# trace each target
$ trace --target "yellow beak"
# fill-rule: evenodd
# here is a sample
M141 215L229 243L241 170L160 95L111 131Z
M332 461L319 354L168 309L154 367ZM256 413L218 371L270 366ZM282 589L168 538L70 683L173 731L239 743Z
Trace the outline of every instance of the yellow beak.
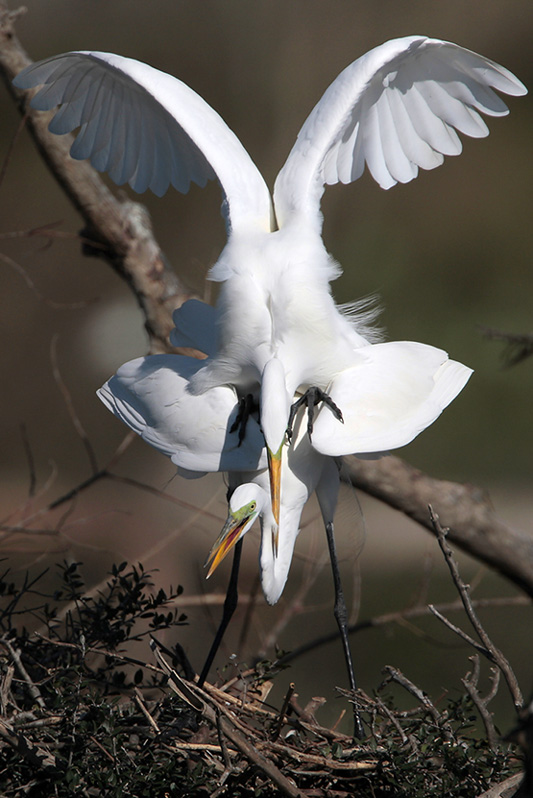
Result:
M273 536L273 547L275 556L277 556L279 531L280 503L281 484L282 444L277 453L273 454L267 446L267 456L268 462L272 510L276 526Z
M272 510L276 524L279 524L280 502L281 480L281 459L282 445L276 454L273 454L267 446L267 456L269 473L271 496Z
M215 542L205 562L204 567L210 566L206 578L209 578L218 566L239 540L240 534L248 519L249 518L236 519L230 514L219 536Z

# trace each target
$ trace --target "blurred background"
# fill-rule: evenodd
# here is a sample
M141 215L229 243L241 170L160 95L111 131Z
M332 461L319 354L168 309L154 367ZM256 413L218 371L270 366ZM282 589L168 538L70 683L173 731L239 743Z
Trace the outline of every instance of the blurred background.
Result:
M444 348L476 371L469 385L437 423L399 454L435 477L475 483L489 489L497 512L515 527L531 533L531 493L533 361L503 370L500 343L482 338L480 324L515 333L531 332L533 283L531 211L533 104L530 97L509 99L510 117L489 120L490 137L464 141L464 153L409 184L384 192L366 175L352 186L328 188L323 203L325 244L345 270L332 289L340 302L378 293L384 309L381 320L389 339L418 340ZM355 58L386 39L418 33L454 41L502 63L533 88L533 6L529 0L503 0L400 3L396 0L329 0L157 0L28 0L16 30L33 60L73 49L107 50L145 61L182 79L215 107L245 145L271 187L307 114L336 75ZM123 361L146 353L142 316L127 286L101 261L82 258L76 235L82 224L24 134L17 140L0 187L1 415L1 514L5 522L16 525L90 476L90 464L55 377L51 352L101 466L110 460L125 431L97 400L95 391ZM115 560L139 561L156 572L157 584L184 584L183 608L191 624L180 639L198 669L219 612L230 564L225 562L206 586L201 565L226 515L225 488L220 478L187 482L174 478L173 466L140 441L133 442L114 470L189 503L188 508L114 481L100 482L54 512L35 516L31 526L40 533L3 536L2 551L13 571L50 566L64 558L84 561L88 584L97 585ZM430 535L369 499L349 495L342 509L347 578L353 577L354 609L362 619L404 607L427 589L432 602L456 598ZM285 649L334 627L328 565L315 583L314 564L324 553L323 533L312 506L306 516L304 544L279 607L269 609L259 593L245 642L240 640L244 613L237 619L225 653L237 653L237 664L268 646L270 630L279 623L278 645ZM360 684L369 691L379 683L382 665L394 664L428 691L458 690L458 678L467 671L469 653L433 620L424 619L413 629L404 624L361 634L353 643ZM205 277L225 241L217 184L193 188L185 198L173 191L161 199L144 195L159 241L173 266L199 295L214 299ZM303 700L314 694L327 695L333 715L343 707L332 686L346 683L340 645L331 645L296 663L280 680L280 694L293 679ZM505 608L482 616L495 640L510 657L526 694L531 690L531 609ZM464 578L477 581L476 595L514 595L514 588L462 556ZM1 154L5 157L20 120L6 91L2 90L0 120ZM242 593L245 598L257 589L257 532L247 537ZM15 234L47 224L63 234L50 241ZM513 713L503 687L496 708L503 728ZM297 615L292 599L307 587L305 602L315 613ZM30 498L32 475L36 478L36 494ZM212 605L200 606L204 592Z

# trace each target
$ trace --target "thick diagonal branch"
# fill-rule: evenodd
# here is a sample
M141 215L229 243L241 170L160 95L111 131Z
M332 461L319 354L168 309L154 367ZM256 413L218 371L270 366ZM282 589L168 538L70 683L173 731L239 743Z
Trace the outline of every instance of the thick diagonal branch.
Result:
M410 517L434 534L428 506L432 506L439 517L443 526L449 527L448 539L470 555L487 564L522 588L528 595L533 596L533 536L522 534L503 523L495 513L487 493L474 486L436 479L423 473L397 457L389 456L378 460L359 460L354 457L345 458L348 476L354 486L377 498Z
M82 218L86 226L84 237L94 241L89 254L97 254L106 259L129 284L145 315L145 324L150 340L150 352L168 351L168 335L172 327L171 312L192 295L170 267L153 236L150 220L147 212L142 205L129 201L121 201L112 194L89 163L71 160L69 153L72 138L69 134L57 137L48 131L49 113L35 111L28 105L34 91L21 91L14 88L11 81L20 70L32 62L14 33L14 20L16 13L8 12L5 0L0 0L0 68L7 86L22 115L26 117L28 128L42 157Z

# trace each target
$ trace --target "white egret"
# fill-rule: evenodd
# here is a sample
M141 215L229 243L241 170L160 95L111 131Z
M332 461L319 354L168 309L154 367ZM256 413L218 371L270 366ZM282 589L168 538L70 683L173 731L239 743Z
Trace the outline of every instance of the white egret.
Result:
M462 146L456 131L475 138L489 134L480 113L498 117L509 110L494 90L512 95L525 94L526 88L511 72L486 58L446 41L411 35L378 46L346 68L330 86L307 119L275 183L273 199L251 158L217 113L181 81L137 61L111 54L85 51L56 56L26 68L13 82L21 89L46 84L31 101L34 108L46 110L62 105L49 126L55 134L80 129L70 151L74 158L89 158L95 169L107 171L117 184L129 183L136 192L150 188L160 196L170 185L187 192L191 181L202 185L213 176L221 182L229 240L208 278L222 283L218 304L217 346L214 354L190 379L190 390L198 394L227 383L236 386L240 393L260 391L261 423L267 445L274 517L279 520L281 450L294 393L317 387L319 399L339 392L344 400L357 385L357 349L368 344L365 328L336 307L328 285L340 272L322 243L320 201L325 185L357 180L366 166L383 189L415 179L419 168L431 169L441 164L445 155L459 155ZM346 451L340 423L346 408L329 402L330 424L337 427L333 440L343 441L336 453ZM466 379L456 370L456 394ZM264 369L276 357L283 369ZM342 374L342 391L335 385ZM382 356L396 354L390 348Z
M309 497L316 491L326 531L335 587L335 616L340 630L352 689L356 686L347 632L347 617L335 550L333 523L339 487L339 471L335 458L315 449L315 437L324 448L331 437L333 450L338 444L328 426L331 416L326 408L319 411L312 444L306 433L305 417L300 413L295 420L292 446L283 448L279 519L275 518L271 506L264 440L254 416L249 418L245 439L240 441L235 425L238 409L238 395L232 386L213 387L197 397L188 390L189 382L202 366L202 361L178 355L153 355L124 364L97 393L107 407L146 441L172 459L184 477L196 477L208 471L229 471L229 516L208 557L209 575L235 546L235 557L221 624L200 677L204 681L237 602L237 579L240 556L240 542L258 517L262 528L260 557L261 583L268 603L276 604L286 583L303 509ZM433 347L412 342L393 342L360 347L357 351L357 394L344 396L341 379L335 386L347 409L344 430L350 451L374 457L408 442L433 421L457 393L457 380L466 381L471 371L448 358L446 353ZM175 346L189 346L209 354L213 350L216 310L192 299L174 313L175 328L170 337ZM283 368L275 357L267 363L266 369ZM358 736L363 733L357 713L355 717Z
M431 423L463 387L471 370L450 360L442 350L404 342L372 346L366 326L336 307L328 285L341 271L328 254L321 239L320 201L325 185L357 180L366 165L382 188L416 178L419 168L431 169L462 150L456 130L477 138L489 132L479 113L502 116L508 109L494 90L517 96L527 90L508 70L483 57L448 42L416 36L386 42L353 63L338 76L307 119L275 183L273 201L260 174L242 145L212 108L179 80L131 59L92 51L67 53L28 67L14 81L21 89L46 84L32 100L33 107L45 110L61 105L49 128L57 134L81 128L70 152L75 158L89 158L96 169L107 171L117 184L128 182L134 190L164 193L170 184L185 192L192 181L201 185L216 175L223 191L229 240L208 277L222 284L217 305L217 342L209 338L210 358L175 380L153 365L124 366L102 391L109 407L183 469L242 471L227 411L238 396L250 391L258 395L270 475L271 509L262 508L272 529L262 538L262 577L266 595L277 596L283 587L298 526L284 511L296 472L290 461L299 446L283 447L294 395L318 388L318 400L326 399L316 420L312 447L307 440L302 482L307 493L323 484L310 464L318 457L332 474L332 455L379 451L403 445ZM205 406L215 418L214 452L210 451L209 419L203 418L197 431L193 423ZM259 467L264 453L256 454L253 418L244 438ZM225 533L214 552L213 563L231 547ZM218 391L227 403L217 416ZM323 510L329 541L331 516ZM325 497L334 495L329 478ZM265 472L258 471L254 480L265 480ZM189 408L192 427L185 424ZM167 359L158 363L172 370ZM148 375L139 379L136 369Z

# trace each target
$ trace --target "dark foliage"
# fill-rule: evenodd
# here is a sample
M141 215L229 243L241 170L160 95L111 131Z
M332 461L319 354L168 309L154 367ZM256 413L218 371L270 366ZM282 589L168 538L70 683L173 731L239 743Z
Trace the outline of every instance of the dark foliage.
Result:
M470 697L462 696L437 710L427 699L407 711L396 710L391 695L392 669L373 699L361 693L357 698L370 735L364 745L318 725L311 707L301 708L292 696L281 713L264 703L273 670L262 666L245 673L240 685L200 689L179 675L191 676L177 653L171 666L162 667L133 658L132 645L157 632L186 622L174 605L182 590L155 590L150 575L140 566L114 566L104 589L92 595L86 592L78 563L60 566L58 589L50 596L38 590L42 574L17 586L6 571L0 579L1 610L0 615L0 780L4 796L186 796L225 795L240 798L280 796L290 789L309 798L403 796L412 798L476 796L518 768L511 745L491 746L479 736L478 718ZM38 631L29 632L24 624L41 624Z

